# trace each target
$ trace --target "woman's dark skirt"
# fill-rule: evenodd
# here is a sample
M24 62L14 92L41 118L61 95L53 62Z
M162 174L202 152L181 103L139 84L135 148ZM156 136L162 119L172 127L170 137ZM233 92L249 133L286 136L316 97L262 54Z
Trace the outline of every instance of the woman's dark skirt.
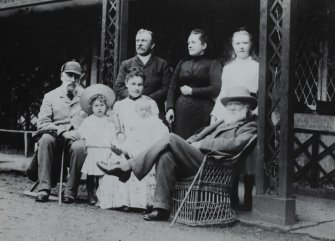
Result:
M186 96L182 95L178 97L178 98L175 104L175 120L173 128L173 132L178 135L185 139L189 138L191 136L195 133L201 128L208 126L210 123L210 114L213 108L215 103L212 99L207 99L197 98L190 96Z

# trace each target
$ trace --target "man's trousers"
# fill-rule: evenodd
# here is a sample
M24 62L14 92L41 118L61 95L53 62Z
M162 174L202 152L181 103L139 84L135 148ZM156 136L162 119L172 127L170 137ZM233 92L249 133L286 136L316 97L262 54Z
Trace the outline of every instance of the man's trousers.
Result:
M171 210L171 198L176 180L190 179L191 177L195 176L203 160L204 155L201 151L190 144L180 137L174 134L168 134L159 141L143 152L129 160L133 172L139 180L143 179L150 171L156 163L156 184L153 203L154 208L161 208L167 210Z
M39 187L39 191L45 190L46 191L50 191L53 185L54 181L53 179L59 180L59 175L58 175L61 163L63 147L64 149L64 165L69 164L69 173L68 178L65 189L64 194L74 197L77 195L77 190L79 185L81 174L81 169L86 157L86 148L84 140L73 141L68 141L60 140L53 136L49 134L44 134L39 141L38 158L38 163Z

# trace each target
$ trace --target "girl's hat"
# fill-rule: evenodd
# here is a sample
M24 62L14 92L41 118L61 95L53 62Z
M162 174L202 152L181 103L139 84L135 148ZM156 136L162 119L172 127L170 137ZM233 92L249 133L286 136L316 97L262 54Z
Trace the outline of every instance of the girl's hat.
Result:
M91 112L89 108L90 105L89 102L92 97L98 94L100 94L106 97L106 100L108 107L111 107L113 104L115 100L115 95L113 91L109 86L102 84L93 84L86 88L82 94L81 93L80 102L81 107L86 113L90 113Z
M250 104L250 106L252 110L256 108L257 106L257 99L251 95L248 89L244 87L240 86L235 86L228 89L227 94L225 97L221 98L221 102L225 107L229 101L239 101L241 102Z

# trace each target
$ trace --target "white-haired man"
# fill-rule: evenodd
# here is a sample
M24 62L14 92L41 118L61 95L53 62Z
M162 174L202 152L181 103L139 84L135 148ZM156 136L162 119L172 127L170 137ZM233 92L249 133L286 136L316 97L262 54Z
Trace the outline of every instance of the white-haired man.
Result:
M156 184L153 203L154 208L152 212L144 216L144 220L168 220L171 207L171 198L176 180L180 180L194 176L198 170L206 153L211 152L220 157L230 157L239 153L257 132L257 124L251 112L257 105L257 101L245 87L232 87L221 100L223 104L227 109L227 113L223 119L207 127L198 134L191 136L187 141L174 134L168 134L150 148L131 159L122 161L118 163L110 164L99 162L98 165L106 174L118 176L120 181L126 182L129 178L132 171L139 180L144 178L156 164Z
M61 74L60 78L62 83L59 87L45 94L38 116L37 127L40 137L38 141L38 172L39 184L38 193L35 200L38 202L44 202L48 201L49 196L51 189L57 182L59 175L56 175L59 168L62 157L61 152L63 151L69 162L70 171L64 193L63 201L66 203L74 203L81 174L81 168L84 162L86 155L85 141L81 140L79 134L73 130L78 127L83 119L87 116L81 109L79 102L81 94L84 90L80 85L80 79L83 73L81 65L75 61L68 61L61 68Z

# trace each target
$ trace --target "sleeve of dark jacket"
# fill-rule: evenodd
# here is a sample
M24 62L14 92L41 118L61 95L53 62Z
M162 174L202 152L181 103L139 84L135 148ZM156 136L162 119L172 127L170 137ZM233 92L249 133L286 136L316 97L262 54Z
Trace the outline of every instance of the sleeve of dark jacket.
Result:
M221 84L222 68L221 64L217 61L213 60L210 65L209 74L209 86L203 87L193 87L192 90L192 96L199 97L210 98L214 98L218 96L220 92L221 88Z
M123 99L127 97L128 95L128 90L125 84L126 75L129 73L129 69L131 64L130 61L123 61L121 64L117 78L115 84L115 89L118 99Z
M223 134L224 135L220 135L215 138L209 140L207 139L200 140L200 150L205 152L210 151L219 152L232 153L236 153L240 152L254 135L257 134L257 123L254 121L245 124L235 129L233 134L228 136Z
M167 99L166 110L171 109L169 108L174 108L175 98L176 100L177 88L177 84L179 77L180 72L181 70L181 66L183 62L181 61L180 61L175 70L172 76L172 78L170 82L167 95Z
M166 98L167 98L167 94L170 83L171 77L171 71L170 67L166 61L162 59L158 59L158 71L161 75L161 84L162 82L161 88L153 93L152 93L148 96L150 97L157 102L155 103L161 103L165 102Z

